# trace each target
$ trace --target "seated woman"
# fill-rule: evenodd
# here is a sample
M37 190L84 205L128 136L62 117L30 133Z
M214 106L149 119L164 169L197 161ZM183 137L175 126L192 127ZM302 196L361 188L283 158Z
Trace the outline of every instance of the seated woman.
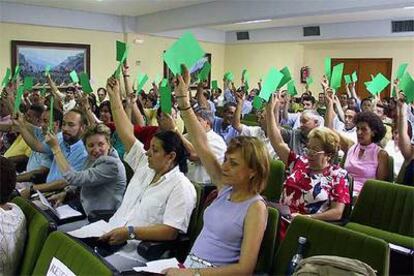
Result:
M110 129L103 124L98 124L87 128L83 135L83 141L86 147L88 154L88 158L85 164L85 168L79 172L72 169L67 160L61 151L57 138L54 134L48 133L45 139L46 143L50 146L57 164L67 184L73 187L81 187L80 198L82 206L86 214L94 210L117 210L121 203L126 187L126 175L124 166L117 153L111 146L110 141ZM65 191L51 197L50 200L56 201L58 204L62 203L70 190L65 187Z
M380 118L375 113L368 111L357 113L355 121L357 129L357 143L356 143L341 133L337 133L340 137L340 142L341 148L346 154L345 164L344 167L353 178L354 180L353 196L358 196L366 180L371 179L386 180L388 176L388 173L393 173L388 171L388 155L386 151L382 149L377 145L382 139L386 132L384 125ZM330 127L334 116L332 95L327 94L327 103L326 126Z
M188 275L197 275L197 273L204 275L248 275L253 273L255 267L267 220L267 210L263 199L259 194L264 188L269 172L269 155L264 145L257 138L240 136L231 140L226 151L224 163L220 164L208 145L207 136L190 105L189 83L190 77L188 70L183 65L183 77L179 76L179 85L175 93L182 116L195 150L200 158L202 164L219 190L217 197L204 212L204 224L200 234L197 238L184 264L186 269L177 269L171 268L166 271L167 275L183 274Z
M13 191L14 191L16 182L16 172L14 164L6 158L0 155L0 235L0 275L17 275L17 269L19 266L19 262L22 258L26 237L26 222L25 215L19 207L13 203L8 202Z
M338 135L328 128L316 128L311 131L308 136L308 141L304 156L298 155L288 147L281 136L281 132L277 124L279 111L279 100L278 95L272 97L266 108L268 118L274 115L276 120L269 120L268 129L268 134L271 142L276 152L284 163L289 172L283 187L280 202L288 206L293 218L297 215L306 215L313 218L327 221L340 220L346 204L350 203L350 198L347 177L347 172L336 165L332 164L335 156L339 148L339 139Z

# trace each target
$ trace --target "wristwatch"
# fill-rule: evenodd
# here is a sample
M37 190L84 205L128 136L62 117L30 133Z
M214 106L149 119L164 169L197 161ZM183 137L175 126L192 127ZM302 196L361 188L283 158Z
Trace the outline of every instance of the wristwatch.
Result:
M136 235L134 229L134 227L132 226L127 226L128 232L128 239L131 240L136 239Z

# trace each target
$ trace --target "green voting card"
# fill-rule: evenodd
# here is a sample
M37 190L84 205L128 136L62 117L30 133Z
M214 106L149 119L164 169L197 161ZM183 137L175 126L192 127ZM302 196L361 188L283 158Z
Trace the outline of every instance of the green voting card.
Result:
M199 72L198 77L199 81L204 81L208 79L208 76L211 69L211 65L210 63L206 61L204 64L204 65L201 71Z
M411 75L407 72L406 72L401 79L399 83L399 87L404 93L406 98L406 102L409 103L410 103L414 102L414 81Z
M137 81L137 86L136 93L137 95L140 94L141 91L143 87L148 80L148 78L147 74L142 75L138 76Z
M280 70L280 71L283 75L283 77L278 86L277 89L279 89L289 82L292 79L291 76L290 72L287 66Z
M51 67L52 66L48 64L47 66L46 64L44 76L48 76L50 73Z
M192 33L186 32L183 36L176 41L164 54L163 57L168 67L174 75L181 74L181 64L184 64L189 71L193 67L195 63L204 57L205 53L197 41L194 37Z
M70 76L73 83L79 83L79 78L75 70L74 70L70 72Z
M82 87L82 90L87 94L89 94L94 91L93 90L90 84L89 78L87 74L88 73L82 72L79 76L80 83Z
M217 90L218 88L218 84L217 80L213 80L211 84L212 88L213 89Z
M306 83L309 87L313 82L313 78L310 76L306 78Z
M31 90L33 87L33 77L27 76L24 79L24 89L27 90Z
M346 84L348 84L352 83L352 80L350 75L344 75L344 79Z
M24 91L24 85L23 87L22 85L18 87L16 96L15 98L14 109L13 113L15 114L20 110L20 106L22 99L22 98Z
M116 41L116 59L118 62L122 62L121 61L123 57L127 47L126 48L126 43L121 41Z
M224 75L224 80L230 81L230 82L234 80L234 76L232 72L228 71L230 72L226 72Z
M401 79L404 75L405 72L408 65L408 63L404 63L400 65L397 71L396 76L395 78L397 79Z
M341 85L342 78L344 66L344 63L341 63L334 66L331 74L330 87L333 89L337 90Z
M1 88L6 87L7 87L10 81L11 71L9 67L8 69L7 67L6 72L3 79L1 84Z
M13 76L12 81L16 81L20 73L21 69L19 65L18 64L15 68L15 71Z
M330 57L326 57L324 62L325 74L326 77L328 81L331 79L331 59Z
M172 105L171 96L171 91L169 86L167 84L166 86L160 87L160 100L161 110L162 112L167 114L171 114Z
M297 91L295 86L295 82L294 80L290 80L292 81L288 82L287 87L288 94L293 97L293 96L297 95Z
M50 104L49 119L49 123L48 130L51 131L53 130L54 116L53 112L54 110L54 99L53 94L50 99Z
M390 82L387 78L380 73L379 72L367 86L367 89L371 94L376 95L380 94L389 84Z
M168 79L163 79L160 85L160 87L163 87L168 85Z
M255 109L257 110L261 110L263 105L263 101L264 102L262 98L257 95L256 95L253 100L253 104L252 104Z
M244 82L249 82L250 80L250 75L247 69L244 69L242 72L242 79L244 79Z
M268 73L264 81L264 83L261 90L259 94L260 97L267 102L269 99L271 95L276 89L282 79L284 75L275 68L271 68Z
M357 72L355 70L352 74L352 82L355 82L353 83L357 82L358 78L357 76Z

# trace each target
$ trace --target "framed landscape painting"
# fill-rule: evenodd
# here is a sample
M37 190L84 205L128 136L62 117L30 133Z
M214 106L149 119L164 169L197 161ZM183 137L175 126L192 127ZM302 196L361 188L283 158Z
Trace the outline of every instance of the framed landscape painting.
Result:
M21 69L20 74L21 78L28 76L33 77L34 86L41 86L46 83L45 70L47 66L50 67L50 73L52 78L60 88L66 88L72 81L69 74L73 69L78 73L87 72L90 77L90 45L82 44L56 43L12 40L12 50L12 72L14 72L16 65L19 65Z

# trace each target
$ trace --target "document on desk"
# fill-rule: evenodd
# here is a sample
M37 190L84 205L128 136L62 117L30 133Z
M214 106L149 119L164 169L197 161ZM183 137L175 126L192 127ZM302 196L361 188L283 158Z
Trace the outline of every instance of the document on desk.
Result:
M74 209L68 205L63 205L59 207L55 208L53 207L44 195L44 194L39 191L37 191L37 193L42 204L44 205L49 209L60 219L64 219L72 217L82 216L82 213Z
M134 267L133 269L138 272L144 271L147 272L156 273L160 273L164 270L170 268L180 268L180 264L176 258L171 258L169 259L164 259L155 261L147 262L145 267Z
M105 234L109 232L116 227L115 227L109 223L103 220L99 220L99 221L86 225L76 230L68 232L69 235L79 238L83 238L100 237Z

